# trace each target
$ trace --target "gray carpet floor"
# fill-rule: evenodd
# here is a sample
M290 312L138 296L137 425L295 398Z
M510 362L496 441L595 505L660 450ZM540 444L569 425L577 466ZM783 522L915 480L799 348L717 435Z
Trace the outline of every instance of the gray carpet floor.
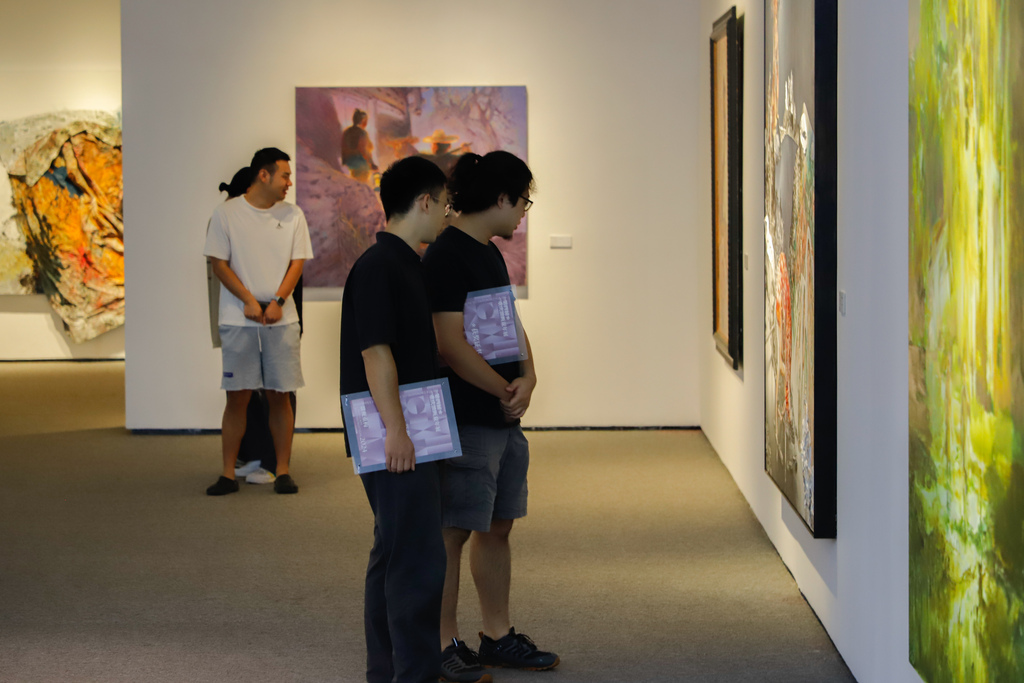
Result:
M362 579L372 534L372 518L359 483L343 453L340 433L297 433L292 472L302 491L296 496L276 496L269 486L243 485L241 493L218 499L202 495L220 468L218 435L132 435L124 429L123 363L0 363L0 681L175 681L363 681ZM755 681L814 682L854 680L709 444L700 432L531 432L530 515L514 529L512 609L515 626L563 658L557 671L537 673L496 670L495 682ZM468 566L464 569L460 615L462 634L472 645L480 623Z

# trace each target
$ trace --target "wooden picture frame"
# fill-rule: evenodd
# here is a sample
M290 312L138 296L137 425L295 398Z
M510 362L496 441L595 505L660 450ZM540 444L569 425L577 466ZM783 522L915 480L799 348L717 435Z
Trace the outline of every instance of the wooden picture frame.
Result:
M712 214L713 334L716 347L733 369L741 367L743 351L742 264L742 20L737 18L736 8L732 7L714 23L710 41L712 174Z
M837 0L765 0L765 205L764 226L765 312L765 470L815 538L836 537L837 368Z

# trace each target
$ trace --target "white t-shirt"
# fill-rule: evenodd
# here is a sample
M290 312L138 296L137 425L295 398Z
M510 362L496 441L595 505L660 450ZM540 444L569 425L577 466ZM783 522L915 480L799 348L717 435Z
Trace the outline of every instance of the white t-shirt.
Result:
M292 260L313 258L313 253L308 228L304 214L299 207L282 201L267 209L260 209L251 205L243 195L220 204L214 211L209 224L204 255L227 261L244 286L261 302L268 302L274 298ZM260 326L259 322L249 320L244 317L244 303L234 295L222 283L219 311L219 325ZM298 315L293 298L289 295L284 305L282 319L274 325L283 325L298 322Z

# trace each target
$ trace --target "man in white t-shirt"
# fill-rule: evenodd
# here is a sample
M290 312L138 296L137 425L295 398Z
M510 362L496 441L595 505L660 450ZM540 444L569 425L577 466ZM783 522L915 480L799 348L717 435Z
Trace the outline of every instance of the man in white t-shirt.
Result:
M234 468L246 424L246 410L253 390L264 389L268 400L270 429L278 459L274 488L277 493L295 493L299 490L288 472L294 421L288 394L305 385L301 373L298 314L291 294L302 272L304 261L313 257L307 222L301 208L283 201L291 184L290 156L275 147L258 150L250 164L253 180L245 194L220 204L211 216L204 253L210 259L214 273L222 284L219 311L219 330L222 341L223 378L222 387L228 394L222 422L223 474L207 491L208 495L223 495L238 491Z

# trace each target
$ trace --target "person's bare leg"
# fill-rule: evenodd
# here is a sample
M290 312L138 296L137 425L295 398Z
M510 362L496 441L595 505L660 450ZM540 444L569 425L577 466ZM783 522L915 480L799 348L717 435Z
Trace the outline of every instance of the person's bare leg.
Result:
M235 480L234 470L242 439L246 430L247 418L247 407L252 393L249 389L238 391L227 391L226 405L222 419L222 454L223 476L229 479Z
M268 400L269 410L268 420L277 459L277 466L276 475L281 476L289 473L289 466L292 447L294 420L290 399L288 392L280 392L267 390L266 395Z
M511 572L511 557L509 537L513 524L512 520L494 519L488 533L474 533L470 545L470 566L479 597L484 635L496 640L506 635L511 627L509 612L509 603Z
M466 541L470 536L470 531L456 528L443 528L442 533L447 555L447 567L442 599L440 632L441 646L442 650L452 643L452 639L459 639L457 616L462 550Z

